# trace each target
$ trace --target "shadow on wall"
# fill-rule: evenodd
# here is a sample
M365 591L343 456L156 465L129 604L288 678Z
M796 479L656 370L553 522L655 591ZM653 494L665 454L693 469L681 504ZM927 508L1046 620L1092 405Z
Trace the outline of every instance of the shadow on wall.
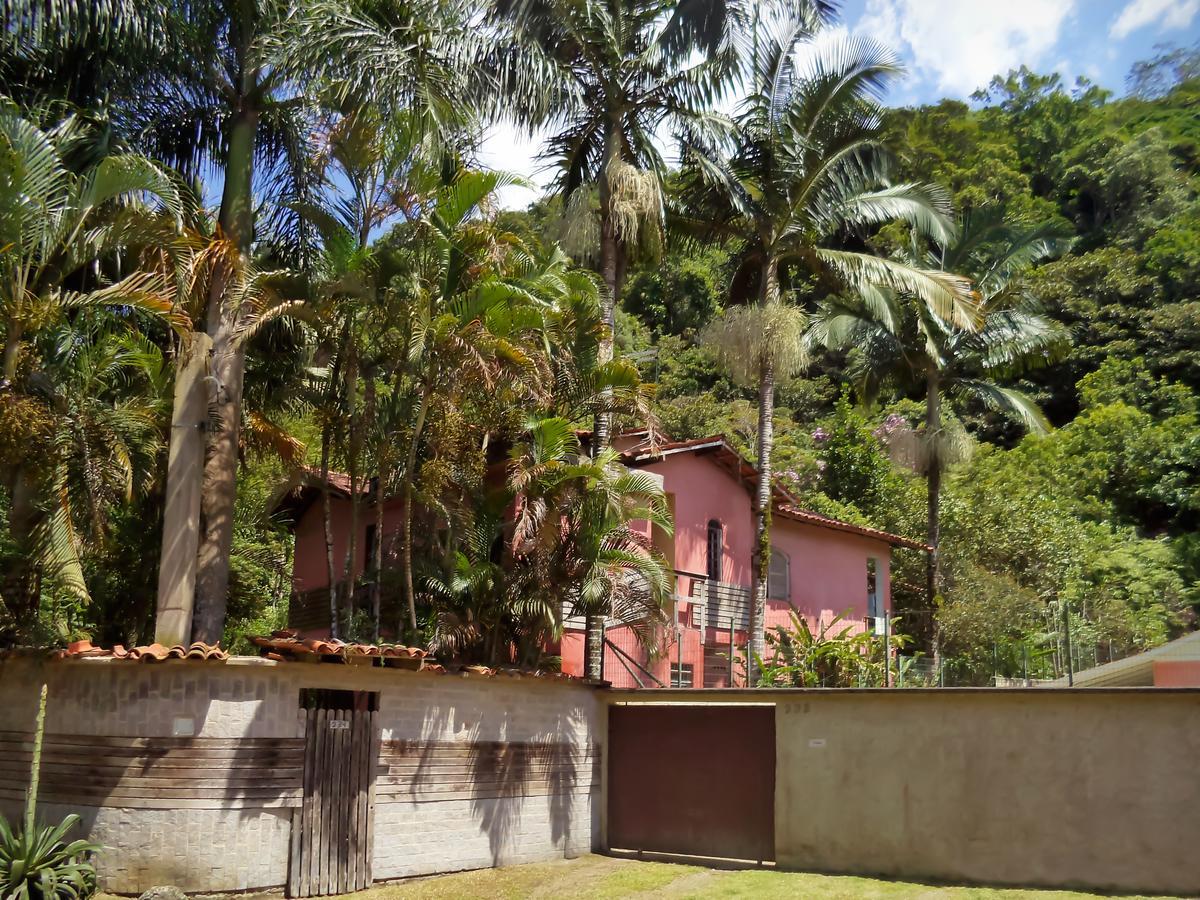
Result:
M557 702L545 706L537 716L539 728L529 728L529 717L496 702L480 708L478 717L466 723L453 703L428 704L420 729L419 760L405 796L416 803L429 799L432 791L470 801L471 815L487 837L492 865L501 865L517 852L516 837L521 833L522 817L538 814L538 804L544 802L552 845L568 852L572 845L574 804L578 793L592 783L593 747L580 743L580 735L589 734L586 714L579 704ZM437 739L448 734L456 736L453 743Z
M236 673L211 663L59 663L20 659L0 663L0 779L0 805L6 814L18 813L29 781L37 693L43 681L49 686L38 805L39 821L55 823L71 812L81 815L81 827L73 836L90 838L110 849L98 859L102 883L110 889L135 892L150 884L175 883L192 890L232 889L281 883L270 871L286 851L292 808L300 803L303 778L303 739L297 736L296 702L275 672ZM243 830L253 834L261 846L235 852ZM217 881L196 881L197 871L210 869Z

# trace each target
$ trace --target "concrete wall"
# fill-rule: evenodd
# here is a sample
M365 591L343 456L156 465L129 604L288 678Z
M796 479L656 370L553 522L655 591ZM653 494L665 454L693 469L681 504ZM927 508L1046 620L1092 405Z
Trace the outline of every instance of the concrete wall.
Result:
M595 691L574 683L528 677L464 677L330 664L275 663L258 659L213 663L175 661L155 664L97 660L34 663L16 658L0 662L0 735L32 732L38 691L43 680L49 685L47 735L169 738L177 718L191 719L199 746L241 738L274 739L296 745L305 731L298 698L303 687L378 692L381 742L416 741L419 747L539 745L564 748L582 759L579 775L549 791L524 790L517 774L497 798L495 787L449 794L425 793L423 773L415 775L405 794L376 795L373 867L376 880L554 858L588 851L592 846L594 778L590 767L598 740ZM279 887L286 882L293 814L300 808L292 794L273 801L213 792L213 799L172 800L148 791L146 800L89 799L65 803L61 789L39 808L46 821L79 812L91 837L107 847L98 860L102 887L116 893L137 893L157 884L174 884L190 891L209 892ZM12 820L18 815L27 778L23 767L0 767L0 812ZM210 776L220 780L224 771L214 766Z
M653 700L701 703L773 701L776 705L776 861L784 868L956 882L1193 895L1200 893L1196 848L1200 846L1200 691L1137 689L1044 690L954 689L940 690L656 692ZM637 700L637 694L610 692L609 702Z

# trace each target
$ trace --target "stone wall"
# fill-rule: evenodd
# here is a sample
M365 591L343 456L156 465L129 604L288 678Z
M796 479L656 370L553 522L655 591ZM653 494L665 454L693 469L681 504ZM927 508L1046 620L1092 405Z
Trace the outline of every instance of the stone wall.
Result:
M133 893L167 882L196 893L281 887L287 880L292 822L302 803L302 785L295 759L301 758L305 725L299 701L302 688L378 692L381 745L462 758L464 784L445 784L440 767L403 767L404 777L380 775L375 806L373 872L375 880L575 855L592 847L598 733L595 691L576 683L529 677L466 677L330 664L310 665L235 658L225 663L181 661L152 663L106 660L41 662L13 657L0 663L0 741L14 751L0 770L0 813L16 818L28 778L24 765L41 683L50 686L46 733L60 764L44 770L40 816L48 822L78 812L90 837L107 848L98 861L103 888L116 893ZM197 758L184 791L141 767L173 752ZM97 789L91 765L104 754L105 773L118 772ZM548 752L558 761L543 764Z

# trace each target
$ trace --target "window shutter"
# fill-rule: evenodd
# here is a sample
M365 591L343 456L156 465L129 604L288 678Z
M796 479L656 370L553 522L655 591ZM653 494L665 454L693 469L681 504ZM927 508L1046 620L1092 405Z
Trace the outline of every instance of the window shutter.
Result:
M772 546L768 577L768 598L773 599L790 599L790 562L788 556L777 548Z

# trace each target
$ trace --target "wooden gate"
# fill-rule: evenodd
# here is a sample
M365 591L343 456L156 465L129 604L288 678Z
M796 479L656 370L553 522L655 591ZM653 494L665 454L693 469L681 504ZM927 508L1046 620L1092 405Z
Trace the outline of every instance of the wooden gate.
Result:
M293 820L288 892L292 898L340 894L364 889L372 883L371 867L373 836L375 763L378 753L376 694L335 691L315 691L305 704L306 725L303 804Z
M631 850L757 861L774 860L775 707L706 705L614 705L609 708L608 791L608 848L616 850Z

